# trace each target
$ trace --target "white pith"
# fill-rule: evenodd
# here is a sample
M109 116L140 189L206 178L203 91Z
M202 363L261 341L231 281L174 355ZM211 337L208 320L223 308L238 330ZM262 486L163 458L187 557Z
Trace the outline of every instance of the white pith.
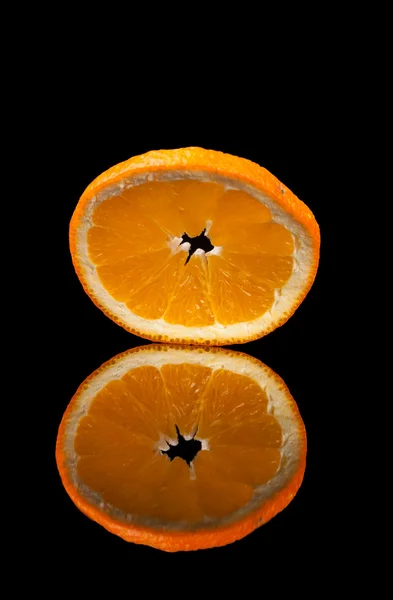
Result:
M284 209L268 196L253 186L236 180L204 172L188 171L170 171L163 173L152 173L125 178L120 183L108 186L91 199L86 206L84 214L78 227L76 242L79 262L84 278L95 297L116 317L126 326L148 336L152 334L170 339L193 339L201 342L208 340L212 343L230 341L236 339L249 339L269 329L291 311L294 304L299 301L309 278L313 259L312 241L305 227L289 215ZM87 238L88 232L93 224L93 214L96 207L107 198L121 193L125 189L143 184L147 181L183 179L185 178L222 183L226 190L233 189L245 191L262 203L270 210L273 221L286 227L293 236L295 249L293 253L294 265L290 278L282 288L276 291L275 300L271 309L255 320L228 325L224 325L216 321L213 325L198 327L190 327L178 324L167 323L164 318L148 320L133 313L125 304L114 299L101 284L95 265L89 258ZM169 241L168 245L174 251L186 251L190 244L179 245L181 237ZM210 254L220 254L221 248L217 246ZM204 255L208 257L210 253L205 254L201 249L194 254ZM206 227L210 229L211 223L207 222Z
M78 456L74 448L74 441L80 419L87 414L91 403L98 392L111 380L121 378L131 369L147 365L152 365L158 368L165 364L200 364L214 370L223 368L252 378L266 392L268 399L268 413L273 414L282 428L281 466L275 476L267 483L255 488L250 502L239 510L222 519L205 519L191 528L196 529L207 526L213 522L215 526L223 525L239 520L246 514L261 506L265 501L285 486L297 471L300 458L305 443L295 404L288 397L288 391L285 386L275 379L271 370L264 365L252 361L241 355L200 351L196 349L170 348L166 351L158 350L147 350L128 354L93 377L77 398L73 411L67 418L64 435L64 446L68 476L81 495L91 504L99 508L115 519L124 522L176 530L184 530L188 528L187 523L169 523L125 513L105 502L100 495L78 480L77 471ZM158 453L157 447L168 448L162 435L160 443L153 446ZM201 440L203 449L209 449L209 440ZM195 472L191 468L190 477L195 478Z

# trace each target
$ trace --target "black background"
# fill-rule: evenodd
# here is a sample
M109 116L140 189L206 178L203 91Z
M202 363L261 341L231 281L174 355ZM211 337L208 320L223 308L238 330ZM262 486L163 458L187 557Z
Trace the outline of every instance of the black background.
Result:
M69 120L49 135L53 156L50 170L53 177L53 193L48 196L46 205L51 209L50 250L43 253L44 273L50 272L51 299L45 303L45 318L48 324L50 350L45 365L45 388L48 399L41 420L45 424L43 469L40 469L50 501L45 505L41 523L55 553L71 547L75 560L84 556L147 560L170 561L186 565L196 560L245 559L274 555L285 547L292 547L297 539L311 554L323 545L329 528L327 511L328 469L326 449L333 419L328 409L332 392L326 364L326 345L332 329L332 290L334 277L334 226L331 206L330 167L321 154L324 143L311 132L306 139L301 130L284 135L273 127L269 134L262 123L254 122L251 128L241 122L235 130L219 129L166 123L164 127L160 118L138 131L135 123L117 124L115 117L85 125L83 115L77 115L76 125ZM68 246L68 226L73 211L85 187L101 172L127 158L150 150L194 146L224 151L252 160L268 169L311 208L321 228L321 258L317 277L308 295L296 312L285 325L260 340L232 347L262 360L283 378L297 402L307 430L308 440L307 468L303 484L291 504L271 521L242 540L222 548L185 553L170 554L147 547L127 543L87 518L75 507L63 488L57 472L54 455L57 430L67 405L80 383L103 362L129 348L151 343L125 331L100 312L84 292L73 269Z

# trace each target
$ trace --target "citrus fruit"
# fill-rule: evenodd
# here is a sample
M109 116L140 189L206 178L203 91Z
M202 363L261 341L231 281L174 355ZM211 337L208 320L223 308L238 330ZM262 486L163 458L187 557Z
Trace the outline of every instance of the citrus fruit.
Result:
M63 485L76 506L89 517L127 541L149 545L167 551L192 550L225 545L241 538L269 520L286 507L296 493L303 479L306 453L306 434L297 406L283 381L268 366L245 354L217 348L152 344L125 352L104 364L81 384L66 410L59 429L56 448L56 459Z
M152 151L114 166L94 180L83 193L72 217L70 227L70 246L74 267L87 294L109 317L129 331L151 340L189 344L216 345L242 343L261 337L285 322L299 305L312 285L318 267L320 239L318 226L310 209L267 170L248 160L219 152L194 147L174 150Z

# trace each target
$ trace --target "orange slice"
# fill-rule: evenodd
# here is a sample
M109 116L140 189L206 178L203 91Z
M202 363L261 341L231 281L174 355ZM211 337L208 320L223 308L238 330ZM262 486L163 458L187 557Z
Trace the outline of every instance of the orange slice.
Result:
M78 203L70 224L70 246L75 269L87 294L111 318L126 329L151 340L191 344L218 345L245 342L263 336L285 322L297 308L312 285L318 267L320 239L318 225L307 206L265 169L245 159L199 148L181 149L152 152L132 158L106 171L88 186Z
M89 517L127 541L145 544L168 551L200 549L224 545L239 539L266 522L287 506L301 485L305 468L306 438L304 426L296 405L283 381L267 366L245 354L217 348L200 348L152 344L123 353L103 365L82 384L68 406L59 429L56 450L57 465L66 490L78 508Z

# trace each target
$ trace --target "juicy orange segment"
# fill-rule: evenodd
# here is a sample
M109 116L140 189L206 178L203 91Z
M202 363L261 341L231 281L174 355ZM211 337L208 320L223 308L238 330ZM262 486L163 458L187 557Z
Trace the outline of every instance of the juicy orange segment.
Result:
M140 469L141 465L146 466L153 457L153 449L150 441L129 432L114 424L103 419L86 416L81 422L78 429L78 434L75 441L75 450L78 454L77 474L78 479L94 491L102 494L105 501L116 502L121 498L123 489L129 481L133 481L135 472Z
M150 504L155 501L157 487L164 480L170 465L169 461L162 461L162 457L154 456L140 468L141 461L122 465L119 460L116 466L113 461L93 459L92 457L82 457L78 463L78 473L81 480L93 490L101 495L104 501L109 503L128 514L150 514ZM138 457L138 448L134 447L135 456Z
M116 463L116 458L123 454L129 454L129 458L128 462L137 460L139 469L141 457L144 456L152 455L152 441L145 437L127 429L121 425L98 414L94 408L88 415L81 419L78 430L78 434L75 441L75 450L80 456L96 457L101 454L101 459L110 453L114 458L114 466ZM138 449L139 459L133 450Z
M315 276L319 254L319 229L311 212L286 188L264 169L242 159L196 148L145 154L114 167L91 184L82 196L71 222L70 239L74 265L84 287L95 303L117 322L129 330L151 339L215 344L242 342L264 335L287 320L304 298Z
M162 434L172 439L176 436L175 423L173 423L169 411L169 404L163 379L159 370L153 366L141 366L130 371L121 378L129 392L141 406L143 411L149 414L145 416L151 420Z
M103 285L112 296L117 300L121 302L127 302L145 286L159 278L166 267L166 272L169 270L167 264L172 256L168 247L154 252L140 254L112 264L97 267L97 273ZM174 265L170 272L176 269L176 265ZM176 275L174 275L173 280L176 281Z
M178 237L184 232L185 224L181 214L175 202L173 186L170 182L148 182L135 187L129 188L123 191L121 196L128 201L130 206L136 206L139 212L155 223L167 234L168 238L173 237Z
M240 423L218 432L211 435L212 443L222 446L227 446L232 444L236 446L255 447L267 447L280 448L282 443L282 431L280 426L274 416L269 414L261 414L260 416L249 419L245 416L244 421Z
M218 322L224 325L228 325L252 321L261 316L272 307L275 298L273 289L269 286L253 280L251 274L241 270L219 256L210 256L209 261L209 285L212 310Z
M221 479L257 486L266 483L275 475L280 464L280 453L279 449L273 448L257 448L229 445L223 446L219 446L212 443L211 450L204 460L209 462L217 477ZM198 462L204 455L204 451L200 451L195 460L195 469L197 474Z
M191 479L190 469L184 461L180 458L176 457L169 465L166 475L158 489L156 487L156 495L149 508L149 514L154 517L167 521L185 521L189 523L202 520L204 515L203 511L198 502L196 484L195 480ZM162 457L162 460L169 462L167 458Z
M200 256L193 256L187 265L180 269L180 277L167 310L164 315L165 321L169 323L182 323L183 325L199 327L213 324L215 321L211 306L207 280L206 265Z
M93 226L89 229L88 238L89 255L94 264L99 266L119 262L135 255L162 249L167 247L168 236L158 225L138 211L137 207L131 205L120 197L112 197L99 204L93 214Z
M213 220L218 200L224 193L224 187L216 183L185 179L171 182L171 190L173 194L176 209L181 217L184 229L178 232L179 237L185 232L191 237L198 236L206 226L208 220ZM164 181L161 186L168 185Z
M213 372L204 396L204 400L201 409L198 430L198 438L209 438L215 433L222 432L239 424L247 423L266 413L268 402L266 394L256 382L249 377L223 369L218 369Z
M275 289L281 288L288 280L292 274L293 266L293 258L286 256L276 256L264 254L243 254L232 252L228 250L224 250L220 256L225 261L244 272L247 277L251 280L262 284L264 288Z
M102 367L82 385L67 409L59 431L56 457L64 485L78 506L90 516L124 538L168 549L189 549L227 543L255 528L263 516L270 518L285 506L298 488L304 471L305 449L304 428L296 407L283 382L265 366L251 358L231 351L179 349L174 346L157 345L139 348L120 355Z
M168 364L162 366L160 370L164 383L167 392L171 416L184 437L187 437L195 434L198 424L198 418L201 408L201 402L204 396L206 386L209 381L212 374L212 369L201 365L193 364Z
M148 438L153 441L157 441L160 436L160 431L156 422L149 403L149 395L146 402L143 402L143 397L137 398L132 392L126 381L116 379L111 381L96 395L94 403L91 405L89 414L95 417L104 418L122 428ZM160 399L165 402L164 390L160 390Z
M267 206L263 204L246 192L237 190L230 190L217 199L216 208L209 233L210 236L217 241L228 232L232 232L235 237L240 224L264 223L271 220L271 213Z
M234 512L243 507L251 500L253 493L253 487L246 484L233 481L226 481L225 473L221 479L217 470L208 458L213 455L202 450L197 456L195 460L195 470L198 499L205 515L218 518L223 517Z
M264 254L282 256L288 256L292 254L294 250L293 236L287 229L278 223L255 223L239 224L236 232L230 231L226 231L219 235L215 235L213 231L211 236L213 245L223 246L231 252L236 252L255 255Z
M113 506L117 506L127 514L151 516L151 506L156 502L157 490L162 484L166 477L171 463L167 460L162 461L162 456L155 454L149 461L141 465L139 469L135 469L135 473L131 474L129 478L120 482L116 488L107 488L105 496L107 501L111 503Z
M175 254L170 256L158 272L148 283L144 283L144 276L139 280L139 288L125 305L135 314L146 319L158 319L162 318L168 308L169 302L173 295L182 273L184 255L180 254Z
M252 497L253 488L247 485L234 482L228 482L216 481L212 479L204 480L200 477L203 473L203 469L198 469L197 489L198 493L198 500L204 514L211 518L219 518L224 517L229 514L232 514L246 505Z

